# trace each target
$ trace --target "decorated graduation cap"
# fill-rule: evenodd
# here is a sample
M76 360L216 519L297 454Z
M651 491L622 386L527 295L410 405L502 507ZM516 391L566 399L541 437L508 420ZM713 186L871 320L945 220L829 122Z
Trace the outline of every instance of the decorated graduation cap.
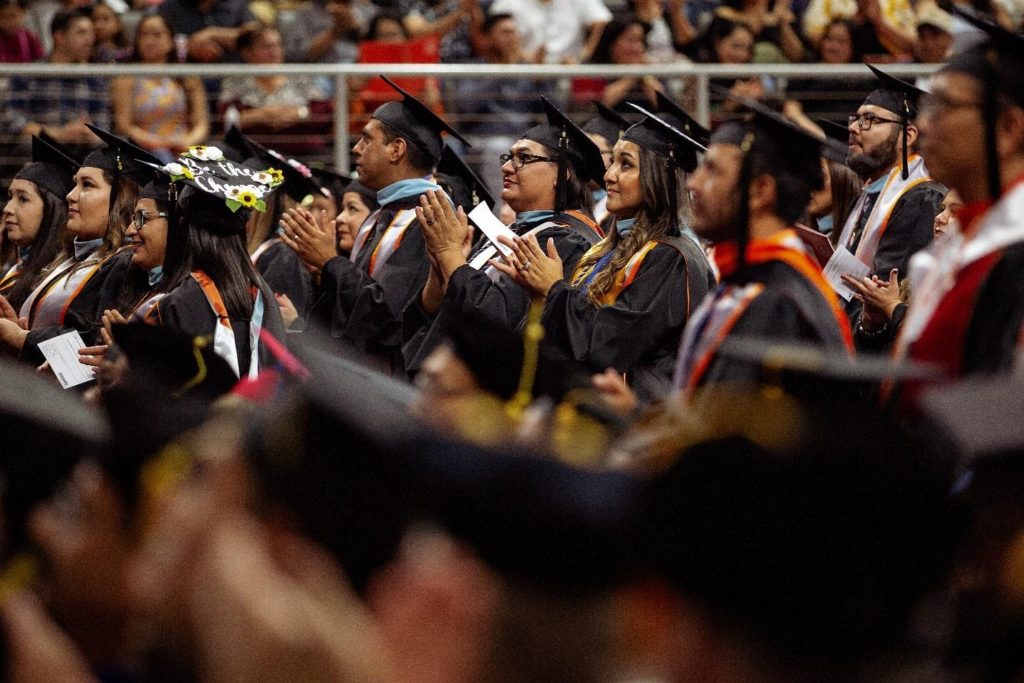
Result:
M666 121L682 131L689 137L706 146L710 138L711 132L704 127L685 111L682 107L659 91L656 93L657 109L661 115L661 119Z
M596 134L605 138L611 146L617 141L621 134L630 127L631 123L618 113L600 102L595 102L597 113L583 124L582 129L585 133Z
M495 204L495 199L483 181L450 146L445 144L436 168L436 174L439 184L444 186L447 193L453 200L457 206L463 206L467 211L482 202L486 202L492 208Z
M233 213L243 208L266 212L266 199L283 181L282 173L277 168L259 171L227 159L219 148L211 146L194 146L188 148L176 161L161 165L151 165L170 177L171 181L191 187L209 196L222 199L227 207Z
M255 169L274 169L280 172L282 180L281 188L286 194L297 202L301 202L306 196L318 193L323 194L323 189L314 178L312 170L300 162L286 157L275 150L266 147L244 133L236 126L232 126L225 135L225 141L229 148L242 152L245 156L241 163Z
M924 92L912 84L890 75L871 64L866 64L878 80L878 88L871 92L865 100L863 104L878 106L899 116L903 137L901 152L902 177L905 181L909 175L908 164L908 152L907 129L909 125L917 116L919 98Z
M14 178L27 180L49 192L62 201L74 186L74 175L78 168L78 163L69 155L61 149L50 144L38 137L32 136L32 162L24 166Z
M989 192L993 200L1001 194L1001 183L996 144L995 126L998 113L998 98L1003 95L1017 106L1024 108L1024 38L980 16L971 8L943 2L939 5L947 11L956 15L983 31L987 35L984 40L973 44L951 56L941 71L964 73L980 81L982 96L982 113L985 124L985 138Z
M372 117L388 125L403 137L426 153L435 164L442 154L442 142L441 133L446 132L471 148L471 146L457 131L422 102L389 79L382 75L384 81L402 96L401 100L385 103L375 110Z
M546 123L531 128L523 134L522 138L534 141L544 146L554 154L558 162L559 170L556 187L556 212L570 207L565 206L567 189L565 185L568 166L572 166L579 177L586 181L592 181L604 188L603 178L606 168L599 148L587 135L545 97L541 96L546 116Z

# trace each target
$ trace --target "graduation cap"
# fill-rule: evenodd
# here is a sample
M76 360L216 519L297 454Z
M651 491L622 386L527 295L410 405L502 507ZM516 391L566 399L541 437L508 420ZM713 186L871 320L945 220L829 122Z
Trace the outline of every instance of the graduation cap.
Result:
M457 206L463 206L467 211L481 202L485 202L492 208L495 204L495 199L483 181L450 146L445 145L437 165L435 175L439 176L439 184L448 185L444 188Z
M1020 418L1024 411L1024 384L1020 377L1009 376L971 378L951 384L947 383L924 392L919 399L921 412L953 442L968 464L990 459L1010 457L1024 461L1024 422Z
M99 168L116 177L125 172L138 171L136 161L142 161L157 165L161 163L157 157L126 139L87 123L86 126L106 145L89 153L81 165L87 167Z
M657 107L662 119L670 123L701 144L707 146L711 133L708 129L704 127L686 112L682 107L658 90L656 94Z
M666 159L679 168L690 173L697 168L697 152L706 152L706 146L691 137L681 130L638 105L628 102L629 106L645 117L631 127L623 134L623 139L634 143Z
M559 172L556 189L556 212L570 207L565 207L566 197L565 177L568 166L572 166L581 179L591 181L604 188L603 178L606 168L599 148L587 135L545 97L541 96L546 116L547 122L530 129L523 134L523 138L537 142L547 148L556 156L559 166Z
M447 132L467 146L472 147L460 134L426 105L382 74L382 79L402 96L402 100L385 103L375 110L372 117L388 125L425 152L435 164L442 153L442 143L441 132Z
M171 181L192 187L208 196L222 199L231 212L237 212L241 207L263 212L267 210L266 199L283 181L283 173L278 169L256 170L246 165L238 164L227 159L219 148L211 146L194 146L188 148L176 161L161 165L144 164L170 177Z
M933 455L931 443L870 412L835 412L806 406L792 411L807 426L790 442L766 446L736 418L723 424L722 432L683 449L672 466L645 486L638 520L644 561L692 601L732 624L787 661L843 667L867 661L888 648L901 645L918 600L940 582L950 561L947 493L955 472L951 460ZM722 406L721 414L728 418L728 406Z
M902 179L906 180L909 174L908 165L908 151L907 130L909 123L917 117L919 97L925 93L912 84L890 75L882 71L874 65L866 64L878 80L878 88L870 93L863 104L878 106L899 116L903 137L901 156L902 170Z
M601 135L611 146L617 141L623 132L630 127L631 123L618 113L600 102L595 102L597 112L595 116L586 121L581 128L586 133Z
M56 139L43 130L41 130L36 136L51 146L61 151L64 155L69 157L75 162L76 166L81 166L84 158L73 150Z
M14 178L27 180L49 192L62 201L74 186L74 175L78 168L77 162L62 150L51 145L39 137L33 136L32 141L32 162L24 166Z
M941 1L940 8L960 17L986 34L986 39L957 52L950 57L941 71L964 73L980 81L982 96L982 113L985 125L985 138L989 192L993 200L1000 196L1002 189L996 145L995 126L999 108L998 101L999 96L1005 96L1019 107L1024 107L1024 38L978 15L974 9Z
M245 134L236 126L232 126L225 135L225 141L231 149L242 151L247 155L241 163L255 169L276 169L282 173L281 189L296 202L300 202L310 194L323 193L322 186L316 181L312 170L303 164L263 145Z
M321 191L328 193L324 196L329 196L340 201L341 195L344 191L344 188L351 183L354 179L353 175L342 174L327 168L323 168L311 167L310 170L312 174L314 183L319 187Z
M81 400L77 393L65 391L25 367L0 360L0 444L0 499L3 513L2 528L5 537L0 539L3 555L26 546L25 519L34 506L51 495L80 459L98 454L108 442L109 426L101 413Z

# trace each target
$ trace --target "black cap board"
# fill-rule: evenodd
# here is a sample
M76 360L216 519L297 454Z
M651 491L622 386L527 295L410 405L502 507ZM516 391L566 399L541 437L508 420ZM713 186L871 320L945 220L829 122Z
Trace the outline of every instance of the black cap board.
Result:
M596 134L602 136L612 146L624 131L630 127L631 123L618 113L600 102L595 102L597 114L586 121L581 128L586 133Z
M442 153L442 143L441 132L447 132L467 146L472 147L460 134L425 104L383 75L382 79L402 96L402 100L383 104L374 111L372 117L390 126L426 153L436 163Z
M78 164L72 157L38 137L32 136L32 162L26 165L15 175L15 179L23 179L32 182L44 190L49 192L62 201L74 186L74 175L78 168Z
M327 168L309 167L313 177L312 180L318 186L322 192L326 192L325 196L329 196L340 200L340 196L344 188L353 180L353 176L339 173L333 170Z
M545 111L547 122L530 129L523 134L523 138L535 141L546 147L564 163L573 166L580 177L604 187L603 177L606 169L600 150L592 140L548 99L542 96L541 98Z
M692 117L679 105L660 91L656 93L657 108L661 118L683 131L689 137L706 146L710 138L711 132Z
M81 165L85 167L99 168L114 176L139 170L135 161L142 161L157 165L161 163L157 157L126 139L87 123L87 127L104 142L105 146L89 153Z
M219 148L210 146L192 146L174 162L162 165L146 164L170 177L171 181L192 187L206 195L222 199L233 213L242 207L262 212L266 212L266 197L283 182L283 174L277 169L257 170L228 160Z
M81 166L84 157L74 151L44 131L40 131L38 137L51 146L59 150L67 156L74 160L77 166Z
M447 185L446 191L453 200L457 206L463 206L467 211L481 202L485 202L491 207L495 207L495 199L483 181L479 177L451 147L445 145L437 165L436 172L440 184Z
M1019 418L1024 412L1024 384L1020 377L1006 376L1002 377L977 377L939 386L922 394L919 401L921 411L951 439L967 462L1010 456L1024 459L1024 422Z
M706 152L706 147L666 121L638 105L628 103L631 107L644 116L642 120L630 127L623 135L623 139L634 143L670 161L685 172L691 172L697 168L697 152Z
M245 134L236 126L232 126L225 135L225 141L231 149L245 150L249 153L242 163L254 169L278 169L283 175L283 183L280 188L295 201L300 202L308 195L323 192L322 187L314 180L312 171L302 163L286 157L275 150L266 147Z

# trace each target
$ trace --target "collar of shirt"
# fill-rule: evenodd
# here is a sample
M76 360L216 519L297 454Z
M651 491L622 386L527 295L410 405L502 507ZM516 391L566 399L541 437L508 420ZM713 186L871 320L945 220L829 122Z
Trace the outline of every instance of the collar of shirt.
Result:
M103 238L97 238L93 240L80 241L76 237L73 243L75 258L78 262L87 258L101 247L103 242Z
M443 189L428 177L420 178L403 179L385 187L377 192L377 199L380 206L384 207L397 201L421 195L430 190L438 191Z

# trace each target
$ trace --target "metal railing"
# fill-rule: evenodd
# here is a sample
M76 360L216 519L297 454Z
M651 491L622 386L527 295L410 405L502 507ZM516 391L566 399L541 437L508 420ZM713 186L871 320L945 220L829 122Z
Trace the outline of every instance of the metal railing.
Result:
M0 77L54 77L97 76L109 79L117 76L164 77L217 79L230 76L250 76L273 75L327 77L333 80L333 163L336 168L347 171L349 167L349 144L350 100L348 82L351 78L371 78L378 75L457 79L469 78L558 80L569 79L613 79L638 76L652 76L667 81L684 80L693 85L694 117L706 124L710 120L712 98L710 84L716 79L768 77L780 79L849 80L872 79L872 73L863 65L801 64L764 64L742 65L678 63L636 66L614 65L574 65L402 64L291 64L269 65L231 64L182 64L160 65L125 64L0 64ZM886 71L900 78L911 79L932 74L940 65L892 64L886 66Z

